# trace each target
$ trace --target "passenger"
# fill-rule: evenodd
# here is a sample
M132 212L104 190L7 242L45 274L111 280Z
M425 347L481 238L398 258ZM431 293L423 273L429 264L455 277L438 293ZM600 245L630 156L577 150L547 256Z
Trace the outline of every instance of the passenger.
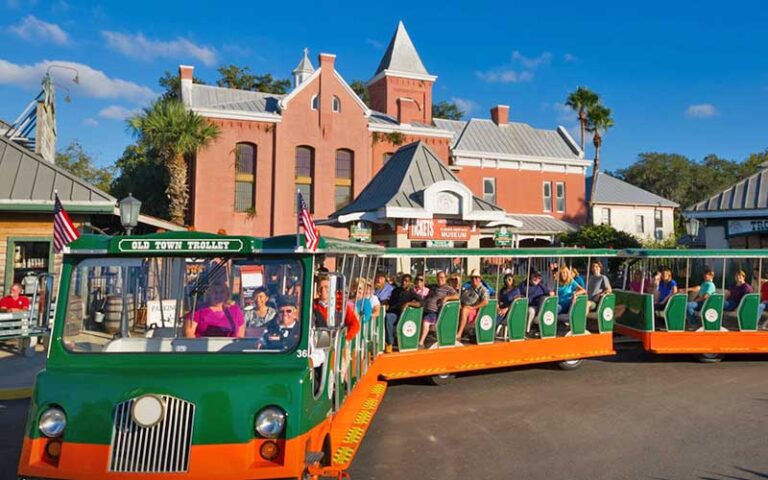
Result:
M387 276L382 272L376 273L374 287L375 288L374 292L377 297L382 304L386 304L389 299L394 288L392 284L387 281Z
M632 274L632 279L630 282L630 291L637 293L648 293L650 286L650 281L643 281L643 272L639 269L635 269Z
M715 284L713 283L714 273L711 269L706 269L703 275L704 281L698 286L688 288L685 292L695 292L696 296L692 300L687 303L687 318L694 330L702 325L695 312L700 311L704 303L708 297L716 292Z
M230 293L227 285L222 282L215 282L210 285L206 293L207 301L207 306L197 310L192 317L185 320L185 336L189 338L210 337L244 337L245 331L245 320L242 312L236 303L229 303Z
M425 285L425 281L423 275L417 275L415 281L414 290L422 299L426 297L429 293L429 288Z
M254 309L248 313L247 327L262 327L275 318L276 312L274 308L270 307L267 303L269 299L267 289L263 287L259 287L254 292L253 297L255 304Z
M412 277L408 274L404 274L401 279L401 286L394 288L390 297L388 309L386 315L386 338L385 353L391 353L394 343L396 326L403 311L407 306L418 308L422 306L423 299L418 295L412 287L411 281Z
M0 311L5 312L17 312L30 310L30 302L28 298L22 294L23 288L20 283L14 283L10 289L9 295L0 299Z
M611 285L608 277L602 274L602 263L596 260L592 262L591 269L591 275L588 280L588 286L586 289L589 297L588 308L591 311L596 310L599 303L603 296L611 293L612 291Z
M508 273L503 276L503 286L499 291L498 295L497 318L497 325L504 325L507 321L507 316L513 302L518 298L522 296L521 290L514 285L514 275Z
M487 283L486 281L481 279L482 285L486 290L488 292L489 296L493 296L496 293L494 288ZM463 283L462 286L462 290L466 289L471 287L471 279Z
M586 289L586 284L584 279L580 274L577 268L572 266L571 270L573 278L574 281L581 287L585 289Z
M734 311L738 308L743 297L754 292L753 288L750 284L746 283L746 275L744 271L740 270L734 274L735 283L729 290L725 292L726 299L724 305L724 311ZM765 308L764 304L760 303L758 307L758 318L760 318Z
M293 349L298 343L301 332L301 327L298 319L296 298L289 296L283 295L278 298L278 317L269 322L263 336L258 345L258 348L285 351Z
M328 310L330 294L330 282L329 277L324 275L318 278L316 290L317 296L313 303L313 313L315 327L328 328ZM344 317L344 323L347 328L347 332L346 337L348 341L352 339L360 329L360 324L353 303L347 302ZM342 307L343 298L337 298L336 311L341 311Z
M479 311L489 303L489 296L488 291L483 285L482 278L477 270L470 271L470 287L462 289L461 298L461 307L457 337L457 341L461 340L466 326L473 324L479 313Z
M678 293L678 287L676 282L672 278L672 273L670 267L661 267L660 277L656 289L656 300L654 304L654 309L658 311L662 311L666 308L666 304L673 295Z
M537 271L531 272L529 281L520 285L520 290L528 299L527 325L526 330L529 330L532 324L537 324L537 315L545 297L554 296L554 292L545 286L542 281L542 274Z
M450 276L448 280L448 284L456 291L459 292L460 290L460 276L455 273Z
M419 346L423 348L425 340L429 332L430 326L436 324L439 310L446 301L459 300L458 291L447 283L447 277L446 273L442 271L438 271L436 278L437 284L430 289L430 293L424 300L424 316L422 326L421 336L419 340Z
M559 284L557 289L558 303L557 311L558 315L562 313L569 313L572 304L576 296L581 295L586 293L586 290L582 287L573 279L571 269L564 265L560 268L558 276Z
M379 299L373 293L372 282L369 280L360 279L358 283L357 295L359 299L355 303L356 310L362 314L363 323L368 324L372 318L377 318L379 315L381 305Z

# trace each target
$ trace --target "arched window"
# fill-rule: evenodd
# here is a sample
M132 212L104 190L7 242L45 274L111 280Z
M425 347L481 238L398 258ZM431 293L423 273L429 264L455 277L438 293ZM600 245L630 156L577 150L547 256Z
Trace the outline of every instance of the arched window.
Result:
M353 166L354 155L351 150L343 149L336 150L335 171L335 205L337 210L349 204L352 200Z
M319 108L319 97L318 95L314 95L311 99L311 106L312 110L318 110Z
M257 150L256 145L249 143L237 143L235 152L236 156L235 163L235 212L253 212L255 207L256 189L256 156Z
M332 108L334 112L340 112L341 110L341 103L339 97L335 96L333 96L332 104Z
M314 194L313 186L314 168L315 153L313 148L308 146L300 146L296 148L296 156L295 181L296 189L300 191L305 201L310 212L314 212L313 206L314 202L313 194Z

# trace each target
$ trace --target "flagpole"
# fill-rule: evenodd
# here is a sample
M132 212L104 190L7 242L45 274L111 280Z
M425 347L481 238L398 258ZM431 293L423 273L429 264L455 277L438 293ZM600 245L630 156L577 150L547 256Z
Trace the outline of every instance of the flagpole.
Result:
M296 191L295 202L297 219L296 238L296 249L298 252L301 248L300 239L301 212L299 199L300 191L298 188Z

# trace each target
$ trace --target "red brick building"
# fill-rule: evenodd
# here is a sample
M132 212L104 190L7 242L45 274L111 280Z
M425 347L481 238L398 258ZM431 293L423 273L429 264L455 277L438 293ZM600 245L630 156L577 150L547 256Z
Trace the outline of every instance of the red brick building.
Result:
M551 239L555 233L570 228L566 222L582 223L586 215L584 177L589 164L577 145L562 127L555 130L535 129L526 124L509 122L509 108L501 105L492 109L491 118L453 121L432 118L432 90L437 78L428 72L401 22L368 85L371 107L366 106L337 71L335 55L320 53L316 70L306 53L293 73L295 87L286 96L194 84L192 80L193 67L180 66L182 100L187 107L222 127L220 136L211 146L198 152L191 167L191 202L188 220L199 230L268 235L290 233L296 231L295 192L301 189L315 217L322 220L355 199L389 157L400 148L418 140L431 149L475 195L497 205L507 212L520 239ZM324 225L322 233L346 237L347 230Z

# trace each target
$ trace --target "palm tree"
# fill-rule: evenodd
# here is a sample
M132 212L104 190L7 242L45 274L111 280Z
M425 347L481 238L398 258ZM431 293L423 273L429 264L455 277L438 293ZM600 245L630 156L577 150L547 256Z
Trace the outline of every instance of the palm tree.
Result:
M193 112L185 109L179 100L158 100L138 114L128 120L129 128L137 139L155 153L160 161L164 163L169 175L169 182L165 192L169 202L169 213L172 221L183 225L189 197L187 178L188 168L185 156L193 154L209 145L220 133L220 128Z
M591 215L600 163L600 151L602 143L602 135L615 124L611 116L611 109L599 104L591 107L588 112L587 118L588 122L586 130L593 134L593 144L595 148L595 155L592 176L590 199L588 214Z
M599 104L599 95L585 87L580 86L574 91L570 93L566 100L565 105L577 112L580 125L581 135L581 142L580 142L582 153L585 149L585 132L587 125L587 116L590 109Z

